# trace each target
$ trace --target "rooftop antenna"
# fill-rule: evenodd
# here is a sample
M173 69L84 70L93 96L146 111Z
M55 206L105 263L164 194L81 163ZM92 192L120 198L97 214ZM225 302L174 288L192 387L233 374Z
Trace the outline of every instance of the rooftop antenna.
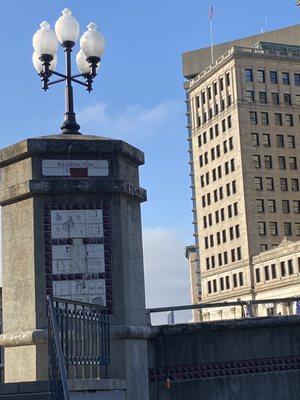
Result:
M268 30L268 20L266 16L265 19L265 32L268 32L269 28Z

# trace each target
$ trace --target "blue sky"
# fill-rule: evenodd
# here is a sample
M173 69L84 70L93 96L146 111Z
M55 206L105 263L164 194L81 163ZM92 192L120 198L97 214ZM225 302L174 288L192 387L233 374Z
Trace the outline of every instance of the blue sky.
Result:
M154 0L150 1L120 0L102 1L98 0L42 1L22 1L1 3L1 68L2 72L0 104L1 108L1 147L29 137L59 132L59 127L63 117L63 86L52 87L46 94L40 89L40 83L31 62L32 48L32 36L42 20L47 20L53 26L63 8L70 7L80 23L82 34L90 20L95 21L107 39L107 45L100 74L95 83L95 90L90 95L80 87L75 89L75 103L82 132L124 139L146 152L146 165L141 168L141 183L148 191L148 201L142 208L145 234L146 272L148 287L152 287L148 295L149 305L189 302L187 267L183 255L184 245L192 242L191 206L189 184L184 95L180 53L209 45L208 11L211 1L203 0ZM234 0L216 0L212 2L214 10L214 38L217 43L261 32L267 18L269 30L300 22L300 10L294 4L294 0L274 1L270 0L246 2ZM169 249L161 249L159 260L150 258L157 240L164 233ZM157 286L160 279L154 277L164 271L168 275L173 273L177 280L172 287ZM58 57L61 62L64 54L60 51ZM58 69L62 69L63 63L59 62ZM167 290L169 295L159 295Z

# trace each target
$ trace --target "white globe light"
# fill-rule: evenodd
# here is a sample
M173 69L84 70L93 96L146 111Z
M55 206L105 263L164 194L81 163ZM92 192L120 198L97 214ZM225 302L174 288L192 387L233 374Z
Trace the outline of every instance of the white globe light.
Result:
M90 64L87 62L85 54L84 54L81 49L77 54L76 59L77 66L79 71L83 74L89 74L91 70L90 69Z
M40 73L44 70L43 63L40 59L40 55L39 55L35 52L34 51L32 58L33 64L37 72ZM57 63L57 56L56 53L53 59L50 63L50 70L54 71L56 69Z
M54 57L57 51L58 43L57 38L54 32L50 29L50 25L48 22L44 21L40 24L41 29L40 29L34 34L33 39L33 46L36 53L42 55L46 54L51 55Z
M82 74L89 74L91 73L91 69L90 64L87 60L87 58L81 49L77 54L76 59L77 66L79 70ZM98 71L100 67L100 66L99 62L96 69Z
M101 32L97 31L97 25L94 23L90 23L88 26L88 31L85 32L82 36L80 40L80 45L83 52L86 56L87 58L90 57L101 57L104 51L105 43L105 39Z
M56 21L55 28L55 32L58 39L60 43L64 43L65 42L70 41L75 43L78 39L80 31L80 27L78 22L72 15L72 11L67 8L62 11L62 16Z

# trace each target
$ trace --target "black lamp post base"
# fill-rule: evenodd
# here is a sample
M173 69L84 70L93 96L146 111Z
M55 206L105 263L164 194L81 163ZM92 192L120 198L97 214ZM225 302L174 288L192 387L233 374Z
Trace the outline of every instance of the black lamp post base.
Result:
M78 125L75 119L75 114L73 115L69 115L69 113L66 113L65 116L65 120L62 125L61 128L62 134L81 134L79 131L80 127L79 123Z

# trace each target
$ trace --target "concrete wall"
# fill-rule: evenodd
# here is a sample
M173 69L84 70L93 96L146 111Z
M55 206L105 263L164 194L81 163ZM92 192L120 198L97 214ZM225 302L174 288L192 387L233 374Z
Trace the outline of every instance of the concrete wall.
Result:
M195 400L199 399L212 400L246 400L255 398L259 400L299 400L300 383L300 317L282 317L274 319L261 319L167 326L159 326L159 334L150 340L148 346L149 356L150 400Z

